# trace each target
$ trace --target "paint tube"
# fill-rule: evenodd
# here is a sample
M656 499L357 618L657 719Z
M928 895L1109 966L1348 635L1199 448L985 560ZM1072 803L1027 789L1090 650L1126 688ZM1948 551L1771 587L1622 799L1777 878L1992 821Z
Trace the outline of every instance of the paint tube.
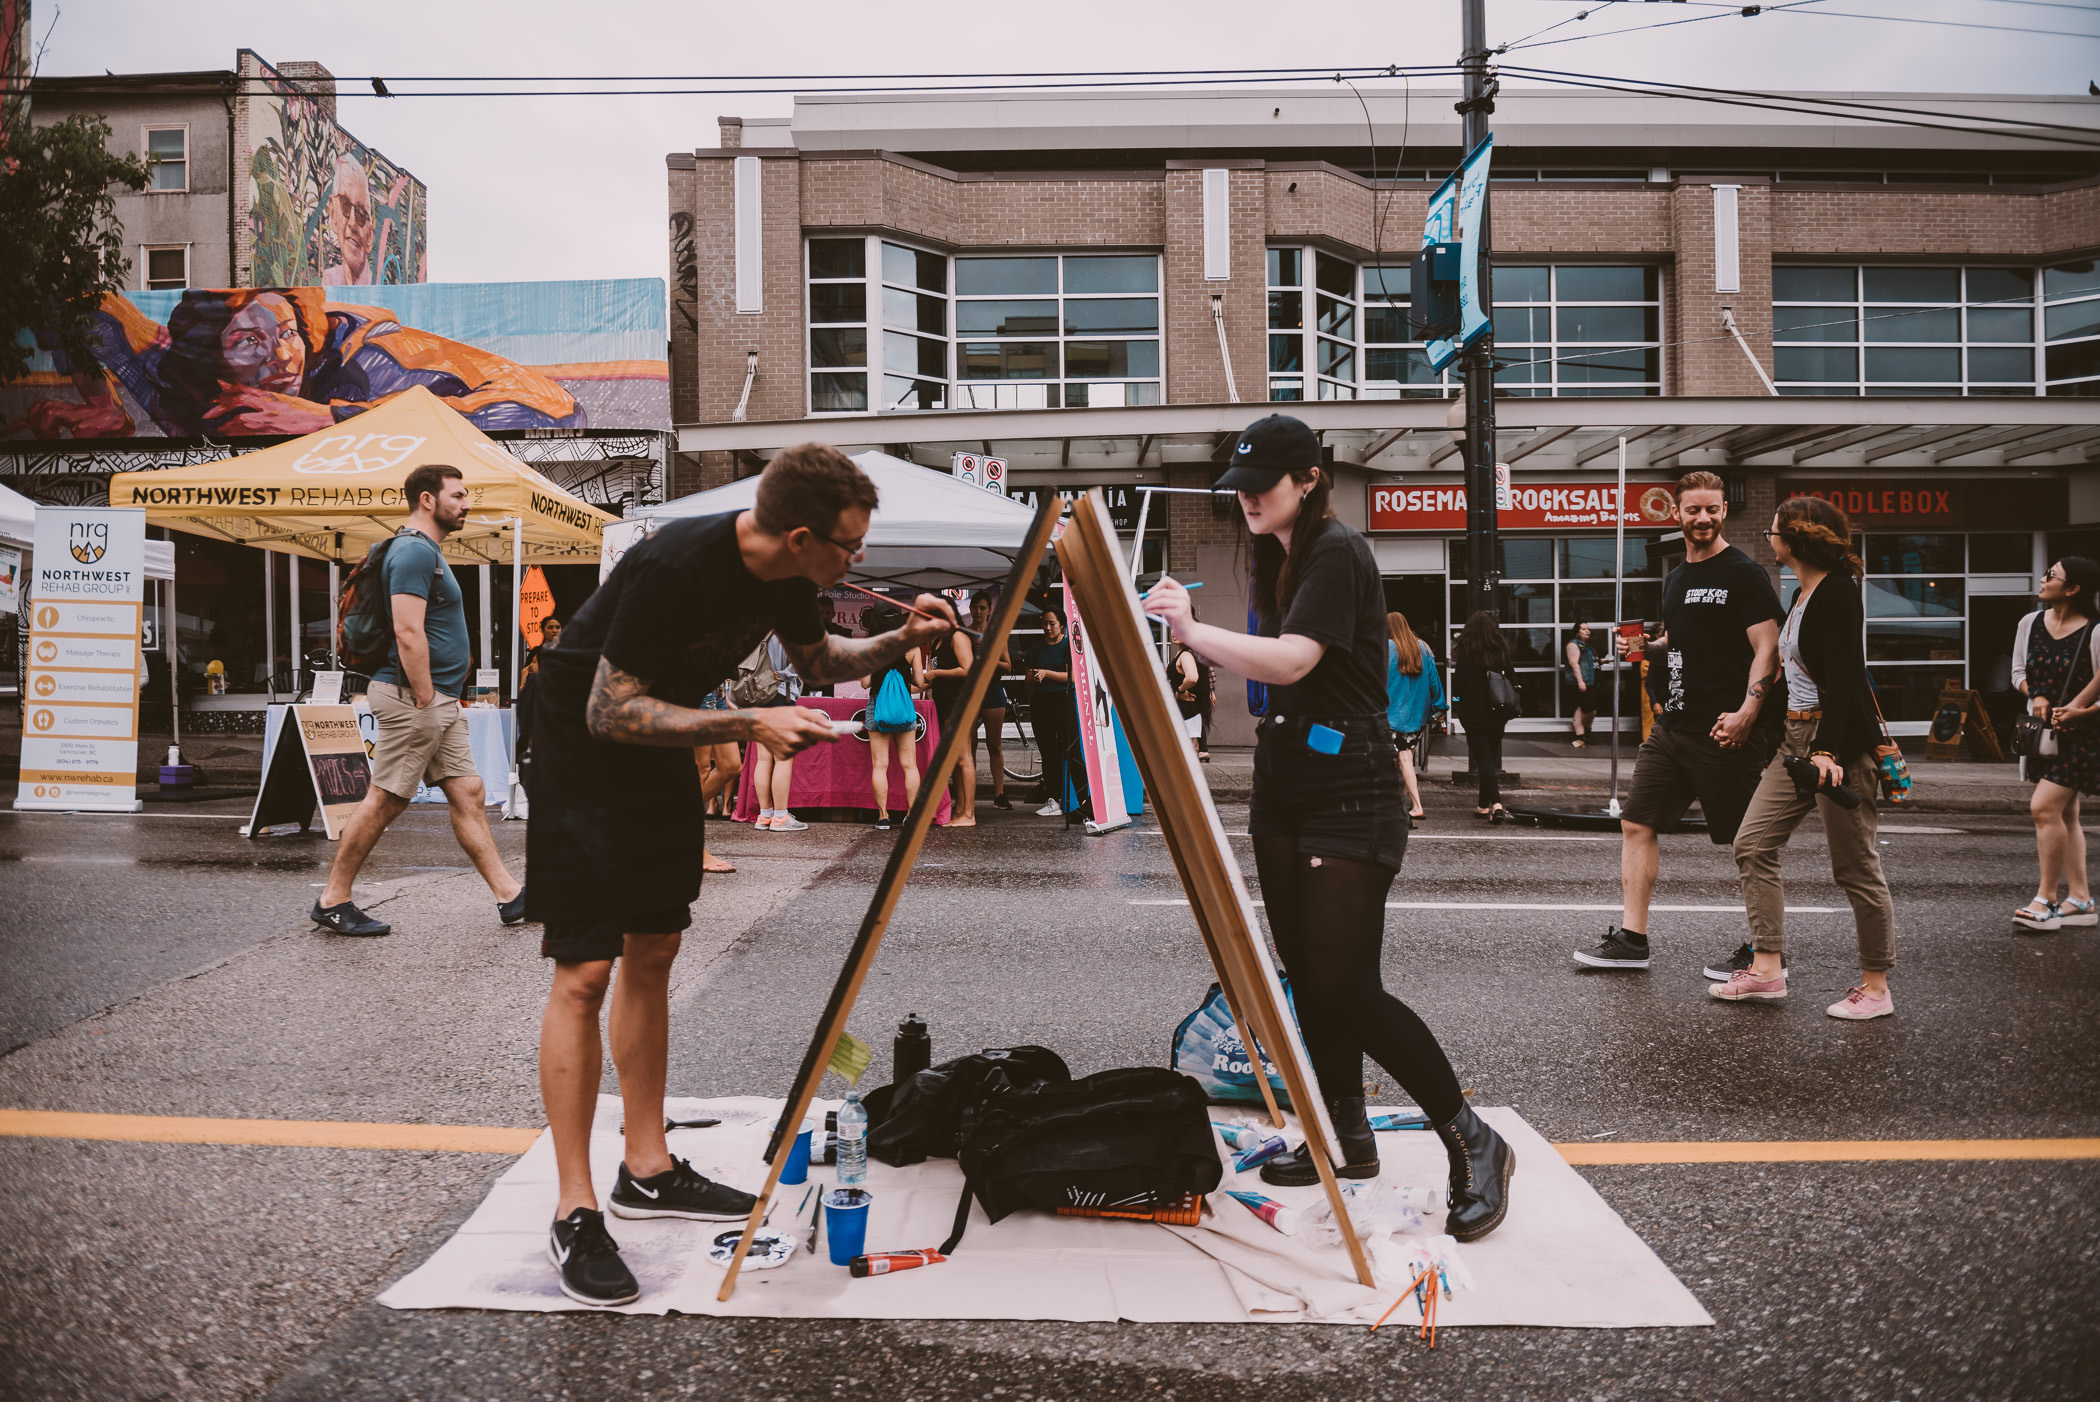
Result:
M1287 1145L1281 1137L1271 1136L1255 1147L1248 1149L1234 1160L1234 1172L1244 1172L1286 1153Z
M1242 1151L1253 1149L1259 1146L1266 1137L1260 1130L1250 1126L1232 1123L1212 1121L1212 1126L1232 1149Z
M1229 1196L1238 1201L1261 1220L1283 1234L1296 1235L1301 1216L1298 1211L1262 1194L1241 1190L1227 1190Z
M944 1262L949 1258L937 1249L928 1248L914 1251L875 1253L853 1257L849 1263L849 1273L854 1278L877 1276Z

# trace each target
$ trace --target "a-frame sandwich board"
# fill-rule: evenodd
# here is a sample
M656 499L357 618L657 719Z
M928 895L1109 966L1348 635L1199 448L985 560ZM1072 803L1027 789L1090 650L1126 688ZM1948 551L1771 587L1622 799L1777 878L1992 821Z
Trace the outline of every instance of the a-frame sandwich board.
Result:
M1332 1166L1343 1157L1238 865L1230 850L1194 747L1180 717L1105 505L1096 491L1074 501L1072 519L1056 543L1059 561L1088 623L1092 654L1113 698L1213 964L1275 1123L1282 1124L1261 1060L1263 1052L1281 1072L1309 1144L1326 1149L1311 1154L1358 1281L1368 1287L1375 1283Z
M943 731L914 801L903 820L860 927L826 1005L766 1151L769 1171L718 1292L718 1300L729 1300L749 1248L777 1190L794 1132L799 1129L856 1001L964 747L975 740L969 728L959 727ZM1053 492L1043 492L1023 545L1008 575L990 621L978 643L957 714L973 715L982 704L1036 571L1043 560L1064 502Z

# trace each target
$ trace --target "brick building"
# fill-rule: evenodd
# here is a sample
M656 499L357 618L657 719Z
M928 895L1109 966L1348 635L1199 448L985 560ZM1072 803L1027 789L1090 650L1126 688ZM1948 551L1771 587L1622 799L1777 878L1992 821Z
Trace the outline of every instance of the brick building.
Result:
M1336 471L1336 509L1372 535L1392 602L1443 652L1465 561L1460 457L1448 429L1456 379L1433 372L1406 327L1408 265L1432 190L1462 155L1452 91L1370 92L1322 91L803 98L788 119L722 119L719 146L670 155L673 410L681 443L669 490L677 496L753 471L776 449L811 437L884 450L942 471L959 450L1006 457L1016 492L1105 486L1125 534L1134 534L1147 487L1197 489L1152 497L1146 563L1213 584L1198 600L1216 622L1240 626L1237 512L1207 489L1239 426L1282 403L1320 430ZM2048 553L2100 543L2100 101L2078 99L1910 95L1864 99L1935 112L1944 130L1615 93L1506 91L1499 100L1491 213L1501 438L1513 485L1497 572L1531 728L1565 729L1552 664L1573 623L1613 617L1609 489L1624 436L1630 481L1625 617L1653 617L1672 532L1664 484L1694 466L1725 476L1746 549L1777 499L1803 491L1845 493L1869 568L1869 655L1893 719L1917 729L1949 679L2004 698L2012 631Z

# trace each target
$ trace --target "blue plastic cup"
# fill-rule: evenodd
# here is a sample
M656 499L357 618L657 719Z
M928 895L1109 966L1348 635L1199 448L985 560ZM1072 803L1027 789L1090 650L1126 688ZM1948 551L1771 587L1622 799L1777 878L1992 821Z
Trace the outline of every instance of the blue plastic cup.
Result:
M847 1266L854 1257L865 1254L867 1223L873 1195L861 1188L834 1188L824 1195L826 1230L830 1259L833 1265Z
M806 1125L794 1138L779 1181L783 1185L802 1185L808 1181L812 1133L810 1128Z

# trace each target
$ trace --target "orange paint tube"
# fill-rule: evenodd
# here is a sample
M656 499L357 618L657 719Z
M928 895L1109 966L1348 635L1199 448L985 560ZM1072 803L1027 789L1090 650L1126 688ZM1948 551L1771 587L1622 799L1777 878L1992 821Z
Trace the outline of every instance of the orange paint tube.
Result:
M880 1253L873 1253L852 1258L849 1264L850 1275L855 1278L877 1276L943 1262L949 1259L939 1250L929 1248L915 1251Z

